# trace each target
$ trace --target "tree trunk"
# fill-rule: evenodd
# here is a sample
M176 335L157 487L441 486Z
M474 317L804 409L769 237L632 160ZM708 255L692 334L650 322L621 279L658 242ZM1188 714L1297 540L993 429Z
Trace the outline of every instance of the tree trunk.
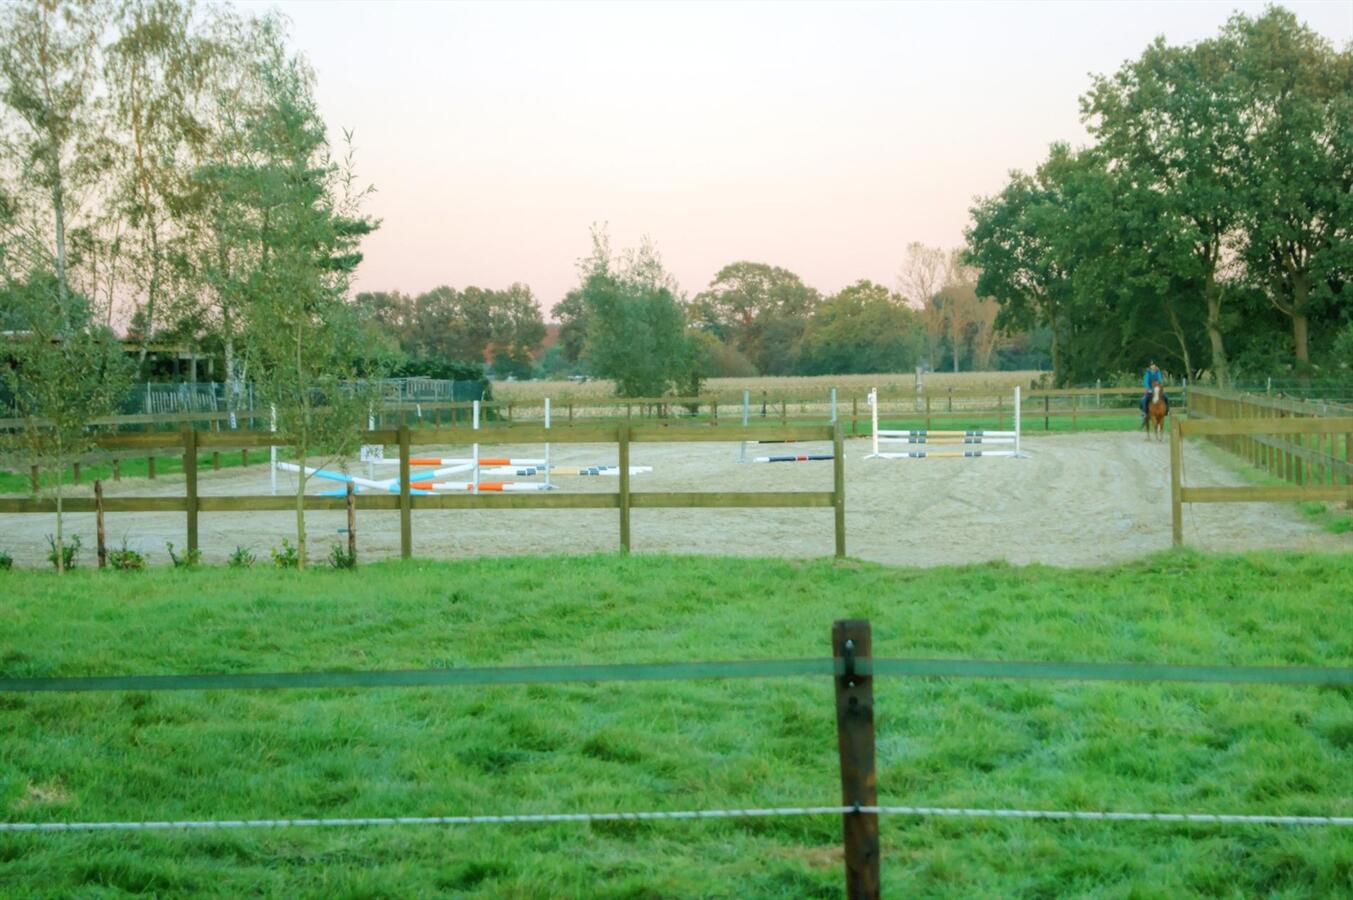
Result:
M62 483L64 455L58 442L58 448L56 456L55 488L56 492L56 533L55 537L56 565L58 574L64 574L65 569L64 562L63 501Z
M1308 275L1302 274L1295 277L1293 283L1292 310L1294 349L1297 371L1303 377L1309 377L1309 370L1308 305L1310 289L1310 279Z
M304 505L304 495L307 478L305 473L306 459L305 447L298 447L298 456L297 463L299 472L298 477L296 499L297 544L298 556L298 568L304 570L306 566L306 539Z
M59 296L63 321L68 329L70 323L67 310L68 286L67 279L66 232L64 198L59 163L53 168L56 173L55 183L52 188L52 198L54 215L56 250L56 262Z
M1220 324L1223 290L1209 274L1205 288L1207 310L1206 327L1210 341L1212 354L1212 368L1218 387L1227 387L1229 383L1229 367Z

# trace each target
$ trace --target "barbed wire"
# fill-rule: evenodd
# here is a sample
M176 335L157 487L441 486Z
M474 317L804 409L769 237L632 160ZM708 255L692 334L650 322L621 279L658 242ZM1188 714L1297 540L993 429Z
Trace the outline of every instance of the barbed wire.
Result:
M545 824L629 821L701 820L855 814L896 815L900 816L1127 822L1150 822L1209 825L1263 825L1353 827L1353 816L1326 816L1110 811L901 806L891 805L869 806L821 806L655 811L403 817L295 818L208 820L69 822L0 822L0 832L46 833L87 831L208 830L302 827L352 827L432 825Z

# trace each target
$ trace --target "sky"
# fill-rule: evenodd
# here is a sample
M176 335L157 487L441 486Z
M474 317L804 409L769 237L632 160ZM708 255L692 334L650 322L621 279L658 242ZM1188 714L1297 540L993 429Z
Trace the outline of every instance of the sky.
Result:
M277 8L292 21L292 43L317 70L319 102L333 141L352 131L359 177L376 188L367 210L383 224L366 242L355 289L418 292L443 284L492 288L526 282L547 311L577 282L576 261L590 252L590 226L604 222L617 249L650 237L684 290L693 297L730 261L749 260L786 267L826 294L864 278L893 287L908 242L958 247L974 197L999 191L1011 170L1036 167L1052 142L1087 143L1077 103L1094 73L1111 73L1161 34L1174 45L1213 36L1234 10L1258 15L1264 4L1239 2L697 3L458 3L295 0L238 4L254 11ZM1286 3L1303 21L1341 47L1353 40L1353 1Z

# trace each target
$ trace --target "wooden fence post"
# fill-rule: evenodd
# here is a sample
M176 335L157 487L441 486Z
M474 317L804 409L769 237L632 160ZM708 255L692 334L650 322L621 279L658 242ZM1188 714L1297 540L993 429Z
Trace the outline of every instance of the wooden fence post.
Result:
M198 548L198 495L197 472L197 441L196 432L186 426L182 431L183 441L183 467L186 485L187 548L190 560Z
M843 428L839 421L833 425L833 474L834 482L833 491L835 526L835 556L839 559L846 557L845 486Z
M152 480L156 479L156 458L153 454L147 457L147 468L148 478Z
M35 465L30 465L30 484L31 492L35 497L39 494L40 488L39 466Z
M398 434L399 444L399 466L400 492L399 496L401 557L405 559L411 558L412 548L410 475L410 438L408 426L401 423Z
M347 534L348 554L354 567L356 563L356 525L354 491L354 484L350 480L346 486L346 500Z
M94 483L94 489L96 520L96 545L98 564L98 569L106 568L107 559L106 536L104 513L102 480L96 479Z
M115 482L119 482L121 478L121 471L120 458L115 457L112 461L112 477Z
M1170 478L1171 500L1172 544L1176 547L1181 546L1183 541L1181 495L1182 465L1182 425L1180 420L1176 420L1170 426Z
M620 541L622 553L629 554L631 547L630 507L630 427L627 422L618 426L619 497L620 507Z
M872 674L862 674L857 669L860 660L873 660L869 620L838 620L832 626L833 657L842 665L842 673L835 678L836 715L843 807L877 807ZM847 900L875 900L880 897L880 851L877 813L851 811L843 814L844 858Z
M1044 418L1045 432L1050 431L1050 395L1046 394L1044 396Z
M76 459L72 464L73 476L73 483L78 486L81 482L81 463Z

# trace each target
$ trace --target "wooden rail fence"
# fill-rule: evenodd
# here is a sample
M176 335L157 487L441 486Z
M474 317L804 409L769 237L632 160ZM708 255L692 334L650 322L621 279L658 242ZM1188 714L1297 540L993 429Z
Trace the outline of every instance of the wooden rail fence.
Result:
M1189 419L1175 419L1170 435L1172 536L1175 546L1183 544L1182 505L1186 503L1344 501L1353 507L1353 415L1322 416L1309 404L1195 388ZM1285 484L1226 487L1187 486L1183 484L1183 441L1188 437L1204 437ZM1353 409L1341 407L1336 411L1353 413Z
M620 550L629 552L631 544L630 522L632 509L718 508L830 508L834 510L834 553L838 559L846 555L844 453L841 427L791 425L773 430L727 426L700 428L622 423L617 425L588 425L561 429L530 425L411 429L407 426L361 432L363 444L398 445L400 486L398 494L360 494L354 497L306 495L303 500L305 510L345 510L351 503L358 510L392 510L400 513L401 556L408 559L413 553L412 512L423 509L617 509ZM618 444L619 490L608 493L539 492L490 494L466 493L414 494L410 486L410 457L416 439L418 445L613 443ZM789 441L833 441L833 482L830 491L736 491L658 492L630 490L629 449L636 443L734 442L771 439ZM296 496L245 495L227 496L199 496L198 454L218 448L264 448L288 444L278 434L267 431L199 432L186 428L175 435L160 433L102 435L97 441L103 449L136 451L140 447L176 446L182 458L186 486L184 497L105 496L64 498L63 510L74 513L183 512L186 519L186 542L189 553L199 550L198 523L200 513L286 511L296 509ZM0 514L56 512L56 500L49 497L0 498Z

